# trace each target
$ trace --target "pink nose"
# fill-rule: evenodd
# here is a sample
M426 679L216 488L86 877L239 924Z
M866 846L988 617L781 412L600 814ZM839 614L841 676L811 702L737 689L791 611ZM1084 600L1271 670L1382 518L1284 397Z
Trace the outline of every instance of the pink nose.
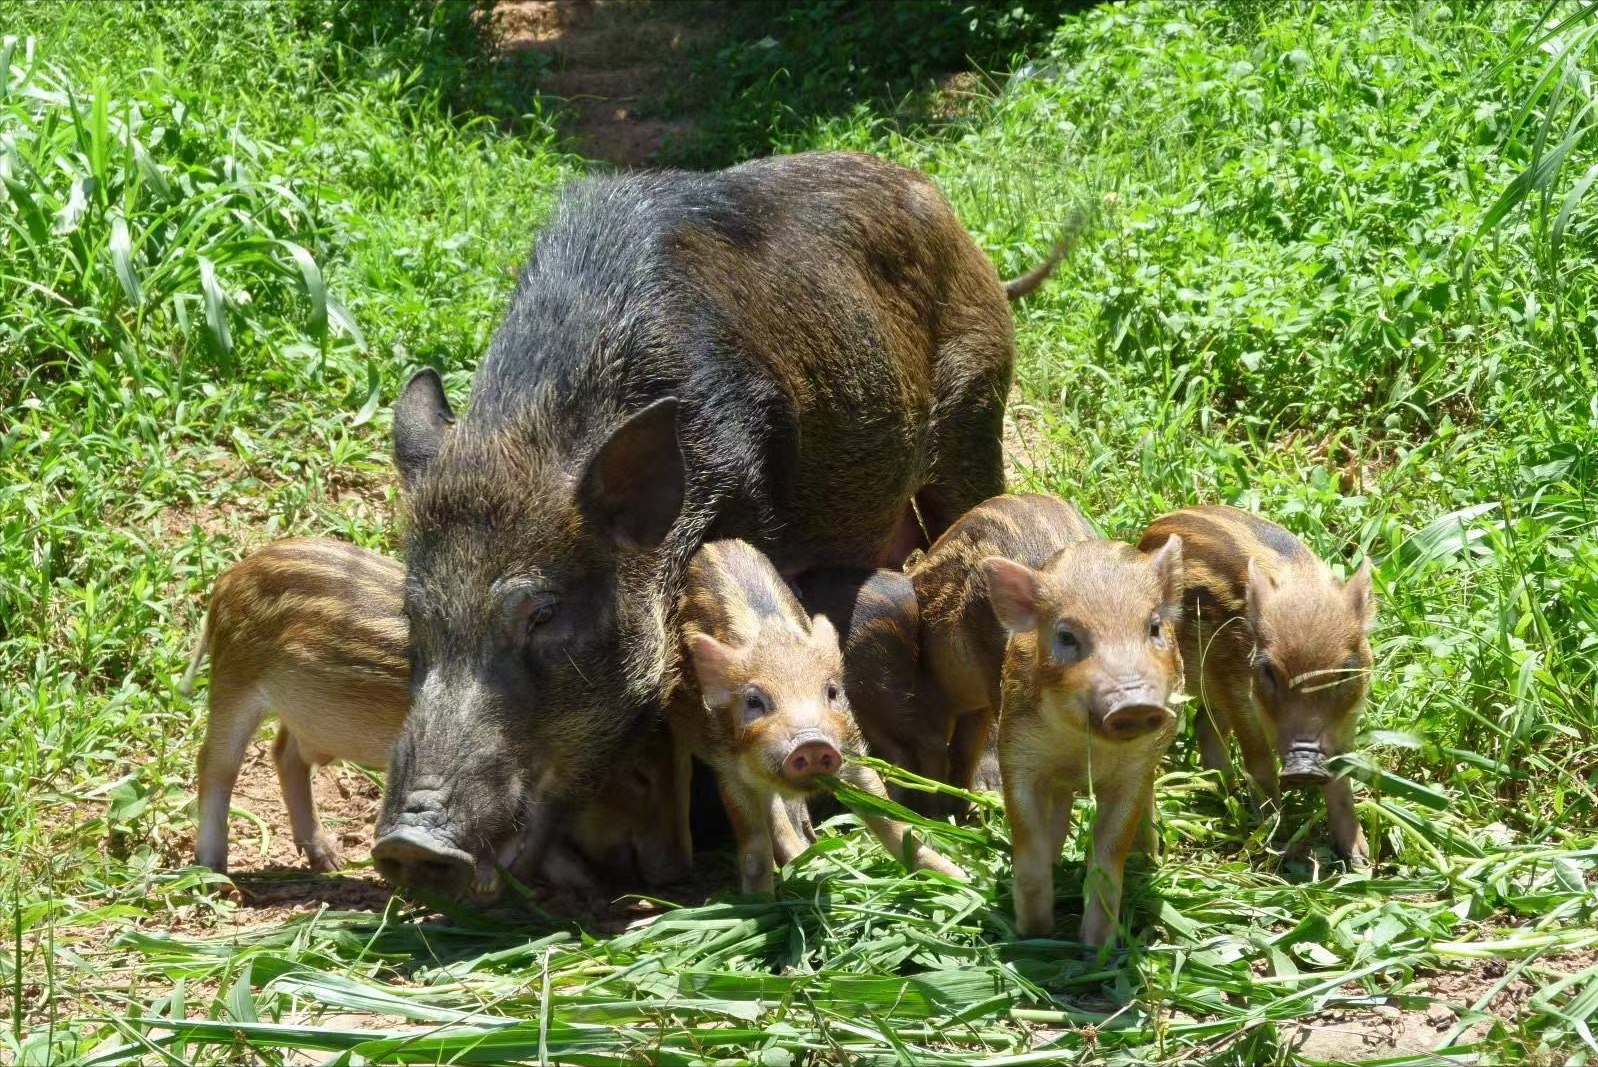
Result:
M785 759L782 770L785 779L795 785L809 784L817 775L836 773L842 763L842 757L834 746L824 741L809 741L797 746Z

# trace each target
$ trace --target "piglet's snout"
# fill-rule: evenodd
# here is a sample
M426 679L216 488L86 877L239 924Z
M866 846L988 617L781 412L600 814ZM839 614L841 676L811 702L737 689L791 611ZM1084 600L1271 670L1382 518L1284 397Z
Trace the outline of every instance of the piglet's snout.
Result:
M782 767L782 774L785 780L794 786L805 786L811 784L817 776L825 774L836 774L843 764L843 757L836 747L828 740L821 738L808 738L799 740L785 758Z
M1099 700L1102 713L1097 720L1100 731L1113 740L1128 740L1164 729L1175 717L1152 687L1141 685L1105 692Z

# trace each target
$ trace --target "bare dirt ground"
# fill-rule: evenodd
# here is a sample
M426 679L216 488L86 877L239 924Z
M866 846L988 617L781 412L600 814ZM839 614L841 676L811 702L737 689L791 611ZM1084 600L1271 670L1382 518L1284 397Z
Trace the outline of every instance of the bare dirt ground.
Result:
M577 153L627 168L649 166L669 139L684 137L693 127L693 119L660 115L660 101L665 89L684 76L695 51L714 39L718 5L657 0L500 0L490 14L492 35L501 56L541 59L549 65L538 86L541 93L563 102L566 112L561 124Z
M1558 976L1576 974L1598 964L1598 950L1591 949L1548 957L1528 963L1519 973L1510 973L1516 962L1498 958L1479 960L1458 971L1418 973L1413 992L1437 1001L1420 1011L1391 1005L1330 1011L1298 1024L1287 1040L1296 1055L1311 1060L1350 1063L1429 1053L1444 1045L1469 1043L1485 1035L1491 1025L1483 1020L1462 1023L1462 1013L1477 1009L1512 1027L1525 1017L1532 996ZM1527 1062L1536 1062L1529 1048Z
M310 871L295 846L270 753L270 742L262 738L253 742L235 789L233 807L253 812L265 826L236 813L230 821L230 867L240 894L241 911L253 912L252 920L278 923L299 912L325 906L340 910L383 910L391 893L369 866L353 866L335 874L319 875ZM363 864L368 860L382 797L380 785L359 768L338 764L317 769L313 782L313 793L321 822L339 846L346 864Z

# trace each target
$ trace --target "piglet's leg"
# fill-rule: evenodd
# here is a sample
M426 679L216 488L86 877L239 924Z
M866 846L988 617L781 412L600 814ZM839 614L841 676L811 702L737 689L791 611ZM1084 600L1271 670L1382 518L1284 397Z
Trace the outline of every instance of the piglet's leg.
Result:
M962 789L974 790L978 772L983 759L994 720L993 708L999 707L996 701L991 707L964 714L955 720L949 744L949 782ZM955 809L952 813L961 821L970 817L972 812L968 803L946 798Z
M693 759L691 747L673 732L671 738L673 749L672 761L673 769L673 824L672 839L668 852L675 868L684 876L692 870L694 854L691 827L691 804L693 769Z
M1281 809L1281 795L1277 762L1277 748L1273 730L1267 723L1263 711L1248 692L1235 685L1226 695L1227 715L1242 751L1244 767L1255 801L1263 818L1273 818Z
M1203 768L1209 770L1226 771L1229 767L1230 761L1223 732L1215 721L1215 713L1207 706L1201 704L1195 716L1195 731Z
M313 766L303 752L296 738L281 724L273 748L273 757L289 817L295 845L306 855L312 871L325 872L339 869L341 861L337 848L320 823L315 807L312 790Z
M911 869L928 869L960 881L969 881L968 872L920 841L912 841L907 855L907 825L896 820L865 815L862 820L870 831L877 837L889 854ZM883 799L889 799L884 782L876 771L855 763L848 763L842 769L839 776L850 785Z
M740 888L743 893L753 895L772 895L775 888L774 870L775 862L771 819L773 798L757 796L727 775L721 778L720 794L737 842L739 861Z
M809 844L804 831L808 826L808 812L801 801L790 801L774 793L770 798L769 817L775 862L779 866L784 866L805 850Z
M1122 892L1126 858L1145 818L1146 807L1152 797L1148 781L1139 781L1107 783L1097 789L1098 809L1093 828L1093 855L1085 882L1085 906L1081 936L1083 943L1099 946L1109 943L1115 936Z
M1161 840L1155 822L1155 799L1153 781L1148 782L1147 794L1143 800L1144 814L1139 820L1135 846L1152 861L1158 861L1160 852Z
M1053 867L1059 851L1056 831L1062 836L1068 824L1055 807L1059 803L1047 779L1028 768L1017 768L1012 761L1006 761L1003 778L1006 811L1012 834L1013 893L1018 933L1025 938L1048 937L1053 931L1054 893ZM1068 813L1071 797L1068 792L1063 799Z
M1367 842L1357 816L1350 781L1345 777L1337 777L1322 787L1327 807L1330 827L1337 850L1355 867L1369 866L1369 851Z

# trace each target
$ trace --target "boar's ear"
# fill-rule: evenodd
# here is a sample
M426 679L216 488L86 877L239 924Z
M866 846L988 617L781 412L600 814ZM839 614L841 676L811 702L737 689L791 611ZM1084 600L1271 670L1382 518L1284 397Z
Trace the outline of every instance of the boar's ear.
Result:
M678 438L678 401L668 396L644 408L615 429L590 460L579 482L578 503L584 517L619 546L628 550L648 550L659 546L681 511L685 489L685 465Z
M1015 634L1036 628L1039 609L1039 594L1038 575L1028 567L1001 557L990 557L982 560L981 567L987 582L990 603L997 618L1006 629Z
M1369 559L1367 557L1353 576L1344 583L1344 592L1351 609L1361 621L1363 628L1367 631L1373 630L1375 623L1376 605L1372 582L1372 573Z
M1172 535L1153 555L1152 562L1157 580L1160 584L1163 604L1170 607L1180 607L1184 592L1184 568L1183 543L1180 535Z
M446 432L455 419L444 391L441 379L435 370L428 368L416 373L405 386L395 404L393 425L395 461L405 487L410 489L440 450Z
M736 682L736 674L743 658L738 650L704 633L691 633L685 640L694 675L706 704L713 707L725 706L731 700L731 692Z

